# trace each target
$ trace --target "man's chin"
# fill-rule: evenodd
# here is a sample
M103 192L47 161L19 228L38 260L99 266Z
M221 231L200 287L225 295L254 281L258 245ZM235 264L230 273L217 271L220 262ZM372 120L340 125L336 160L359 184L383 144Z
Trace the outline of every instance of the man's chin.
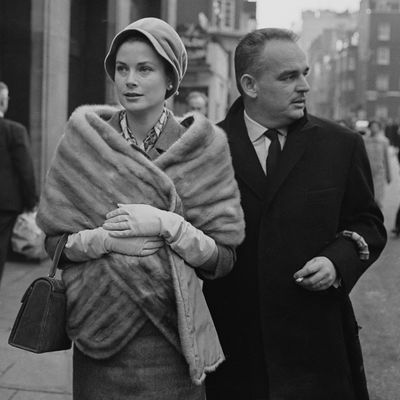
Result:
M302 118L304 115L304 105L303 107L299 107L290 111L289 116L292 120L296 120Z

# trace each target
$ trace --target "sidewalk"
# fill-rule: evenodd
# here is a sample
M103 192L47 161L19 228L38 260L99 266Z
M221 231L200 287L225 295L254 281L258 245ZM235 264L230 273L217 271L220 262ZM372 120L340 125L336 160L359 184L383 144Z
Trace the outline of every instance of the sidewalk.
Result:
M72 350L43 354L36 354L8 346L8 339L12 325L19 309L22 296L31 282L37 277L46 275L49 269L50 261L46 260L40 263L18 262L7 262L0 288L0 400L72 400Z

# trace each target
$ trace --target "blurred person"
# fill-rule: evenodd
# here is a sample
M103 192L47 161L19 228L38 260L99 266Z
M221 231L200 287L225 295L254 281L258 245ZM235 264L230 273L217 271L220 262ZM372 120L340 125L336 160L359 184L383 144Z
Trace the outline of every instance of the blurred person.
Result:
M192 111L200 112L202 114L206 116L207 114L207 108L208 100L207 96L203 93L198 91L194 91L190 92L186 99L187 104L188 106L189 112Z
M286 400L367 400L368 395L357 325L349 295L355 284L368 267L375 261L385 245L386 237L382 213L374 201L371 173L362 137L357 133L335 123L307 114L305 106L309 87L306 77L309 69L305 54L296 43L297 38L292 31L271 28L257 30L245 36L236 47L235 66L237 86L241 95L231 107L225 119L219 124L227 133L246 222L246 238L237 249L237 261L231 273L220 280L204 281L204 292L227 359L206 381L207 399Z
M6 260L13 228L18 214L24 211L30 211L35 207L37 200L33 164L29 144L29 139L26 128L22 124L5 118L9 102L9 91L8 87L4 82L0 82L0 180L2 184L2 189L0 193L0 283Z
M388 140L390 145L393 146L398 149L399 147L398 133L399 127L397 121L390 118L387 122L386 127L385 125L384 133Z
M38 222L47 235L46 245L51 255L62 233L69 234L62 261L68 304L67 331L74 343L73 364L73 395L76 400L104 399L189 400L205 399L204 382L205 374L215 369L225 359L197 277L212 279L228 274L233 265L236 246L244 237L244 219L225 134L200 114L193 116L181 126L166 107L166 100L176 93L187 67L187 55L184 45L175 30L165 22L156 18L145 18L133 22L115 36L105 59L105 70L114 83L122 110L108 106L82 106L71 115L49 171L39 205Z
M389 141L385 135L381 123L375 120L370 121L368 126L369 130L368 134L363 136L371 168L375 196L375 200L381 209L383 207L383 201L384 201L386 185L391 183L391 174L389 150Z

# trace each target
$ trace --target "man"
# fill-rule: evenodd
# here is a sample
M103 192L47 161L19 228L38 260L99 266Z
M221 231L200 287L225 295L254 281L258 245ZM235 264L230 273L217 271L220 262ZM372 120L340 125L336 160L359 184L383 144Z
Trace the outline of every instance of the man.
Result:
M221 399L262 400L353 400L368 399L357 325L348 294L362 274L376 259L385 245L386 237L382 214L374 201L370 168L361 136L346 127L306 114L305 101L309 86L305 78L309 70L305 55L299 47L292 32L279 29L261 29L246 35L235 50L235 68L237 85L241 95L220 124L228 136L246 222L246 240L237 248L237 261L230 275L217 281L205 281L204 290L226 357L226 362L206 379L207 400Z
M35 189L35 184L33 166L29 148L28 137L25 127L18 123L4 118L5 113L7 112L9 99L9 91L6 83L0 82L0 181L2 185L2 189L0 192L0 282L6 259L12 231L17 216L24 210L30 210L35 206L37 199Z
M204 114L202 115L207 115L207 104L208 100L206 95L198 91L193 91L188 94L186 101L188 105L189 111L194 111Z

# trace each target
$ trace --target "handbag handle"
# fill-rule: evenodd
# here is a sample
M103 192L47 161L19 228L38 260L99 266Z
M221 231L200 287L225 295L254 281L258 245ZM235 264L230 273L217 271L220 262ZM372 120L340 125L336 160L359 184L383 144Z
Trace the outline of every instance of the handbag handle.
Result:
M59 261L61 254L68 239L68 234L64 233L59 240L56 248L53 260L52 266L49 272L48 277L53 278L55 276Z

